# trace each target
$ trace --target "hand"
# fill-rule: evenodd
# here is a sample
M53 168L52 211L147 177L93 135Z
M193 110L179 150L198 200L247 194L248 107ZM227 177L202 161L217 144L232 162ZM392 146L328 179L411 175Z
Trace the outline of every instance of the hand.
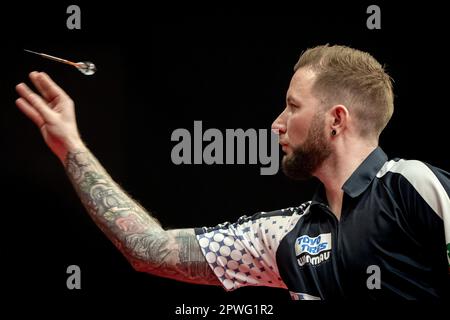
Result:
M32 82L41 95L35 94L26 84L21 83L16 86L16 90L20 96L16 101L17 107L38 126L47 145L58 158L64 163L67 152L72 150L84 148L82 141L78 132L73 101L45 72L31 72L29 76Z

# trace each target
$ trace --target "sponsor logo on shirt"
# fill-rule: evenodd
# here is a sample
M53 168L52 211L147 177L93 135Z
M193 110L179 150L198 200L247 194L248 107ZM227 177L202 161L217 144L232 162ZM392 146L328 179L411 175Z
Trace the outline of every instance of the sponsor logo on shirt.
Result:
M301 267L307 264L318 265L323 262L329 260L331 253L331 233L327 233L325 234L321 234L315 237L311 237L307 235L303 235L297 238L295 244L295 251L298 263Z

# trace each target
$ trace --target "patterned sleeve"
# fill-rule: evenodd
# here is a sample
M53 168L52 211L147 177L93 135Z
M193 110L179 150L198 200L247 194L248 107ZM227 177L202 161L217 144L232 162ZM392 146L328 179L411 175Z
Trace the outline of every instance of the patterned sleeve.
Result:
M205 257L213 271L221 282L226 291L230 291L243 286L265 286L286 288L285 284L280 277L276 261L276 251L281 240L296 224L306 204L299 207L290 208L269 212L260 212L249 217L244 215L234 223L227 222L210 228L195 228L196 236Z

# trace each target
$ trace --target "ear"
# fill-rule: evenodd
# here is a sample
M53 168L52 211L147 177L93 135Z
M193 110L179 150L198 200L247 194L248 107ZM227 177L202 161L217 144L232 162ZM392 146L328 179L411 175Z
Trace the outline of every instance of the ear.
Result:
M329 126L331 127L327 128L331 131L335 130L336 134L337 135L343 131L347 126L349 121L349 112L347 108L343 105L334 105L329 111L329 115L331 119Z

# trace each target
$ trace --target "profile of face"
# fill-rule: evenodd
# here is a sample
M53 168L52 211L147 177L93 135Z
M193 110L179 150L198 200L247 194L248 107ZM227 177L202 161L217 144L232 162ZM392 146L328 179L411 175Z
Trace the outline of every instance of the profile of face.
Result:
M283 111L272 124L272 129L277 130L280 137L280 143L285 154L282 161L282 168L284 173L289 177L296 180L304 180L313 176L318 167L331 155L331 147L330 142L325 133L325 114L322 109L321 102L312 92L312 87L315 80L315 74L311 69L300 68L295 73L291 80L286 99L286 106Z

